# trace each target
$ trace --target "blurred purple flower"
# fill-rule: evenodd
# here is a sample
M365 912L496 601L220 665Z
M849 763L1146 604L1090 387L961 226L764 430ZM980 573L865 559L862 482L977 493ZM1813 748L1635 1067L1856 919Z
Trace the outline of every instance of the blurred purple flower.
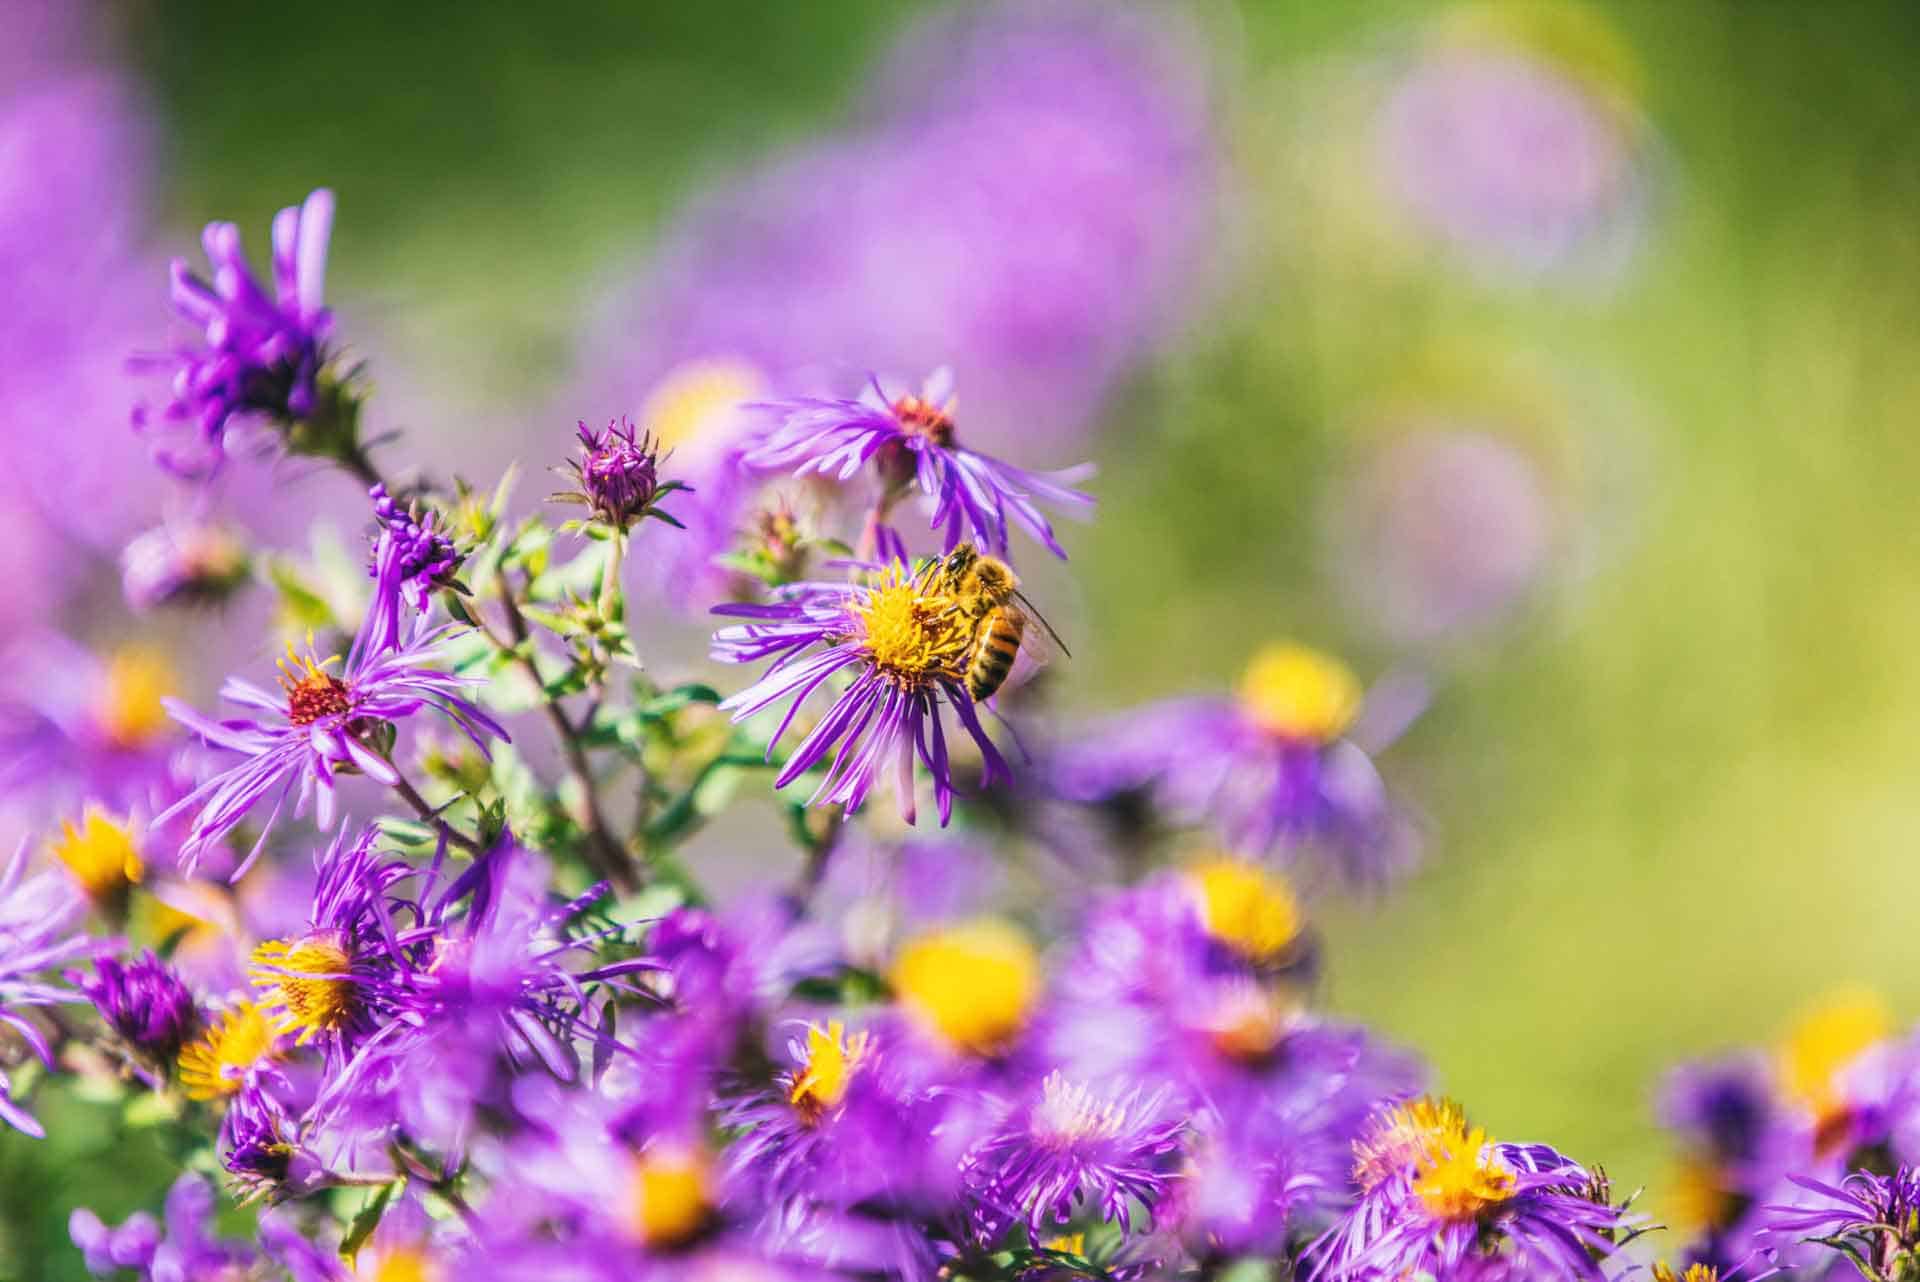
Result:
M167 1194L164 1211L165 1233L150 1214L138 1211L117 1228L109 1229L92 1210L74 1210L69 1225L71 1240L83 1253L87 1269L97 1277L111 1277L124 1268L135 1270L144 1282L176 1282L244 1275L255 1263L255 1252L243 1242L221 1240L213 1236L217 1200L209 1182L198 1174L182 1174Z
M63 871L43 870L28 877L26 867L28 844L24 839L0 871L0 1025L18 1035L50 1071L55 1066L52 1050L44 1036L24 1012L26 1008L82 1000L79 993L37 977L44 972L97 951L106 945L80 931L88 904ZM35 1138L44 1137L44 1129L11 1098L6 1073L0 1070L0 1120Z
M121 555L123 597L132 610L143 613L163 606L217 604L226 600L245 583L251 567L245 535L233 527L197 521L164 524L144 531L128 542Z
M1425 703L1424 685L1400 680L1379 689L1364 719L1361 687L1346 668L1329 657L1296 645L1273 645L1260 652L1248 669L1237 698L1197 696L1154 704L1097 724L1054 752L1047 766L1047 786L1059 797L1088 804L1110 803L1144 793L1178 822L1210 825L1233 851L1259 856L1278 847L1291 862L1318 855L1353 884L1376 887L1407 868L1415 854L1411 832L1392 806L1367 749L1392 741Z
M289 426L313 414L321 403L320 378L332 329L332 314L321 301L334 206L333 193L318 188L299 206L281 209L271 227L273 297L269 297L244 256L238 227L228 222L209 223L201 238L211 271L211 281L195 276L184 259L175 259L170 267L172 302L177 315L201 334L201 345L183 345L166 357L145 358L145 363L171 373L170 400L157 414L143 405L133 421L141 430L184 429L193 436L183 451L162 439L158 456L165 466L188 476L212 472L223 462L228 426L237 417L258 417Z

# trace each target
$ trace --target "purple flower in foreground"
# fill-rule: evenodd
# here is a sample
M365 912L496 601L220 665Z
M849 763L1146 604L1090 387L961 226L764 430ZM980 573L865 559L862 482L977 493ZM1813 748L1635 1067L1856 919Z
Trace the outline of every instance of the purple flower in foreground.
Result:
M166 711L210 745L242 755L241 761L203 783L154 819L157 827L190 810L196 817L178 853L183 866L192 868L201 852L232 830L255 804L277 790L271 812L253 849L232 876L237 880L252 865L291 791L298 787L297 813L317 799L317 822L322 831L333 828L336 776L357 771L388 786L400 781L390 762L392 724L430 708L454 723L484 754L488 738L508 739L504 729L463 694L483 681L436 671L431 666L453 625L431 626L423 615L406 626L399 619L402 544L386 531L379 546L375 596L338 677L325 669L334 661L296 655L290 644L281 668L279 696L240 678L229 678L221 693L228 701L266 713L267 717L214 721L169 698Z
M1469 1276L1498 1259L1500 1275L1518 1278L1542 1276L1603 1282L1602 1261L1614 1251L1616 1234L1633 1226L1627 1216L1604 1200L1604 1181L1547 1146L1493 1143L1482 1129L1470 1126L1456 1105L1425 1097L1389 1108L1356 1146L1353 1176L1361 1191L1359 1202L1305 1252L1303 1273L1319 1282L1381 1282L1421 1275L1448 1279L1463 1271Z
M1772 1255L1791 1241L1816 1242L1847 1256L1867 1278L1882 1279L1911 1276L1920 1255L1920 1171L1904 1164L1887 1176L1859 1170L1845 1177L1837 1186L1798 1176L1789 1177L1792 1183L1824 1200L1826 1205L1768 1205L1761 1210L1765 1223L1760 1233Z
M230 222L209 223L201 238L211 270L211 282L194 274L182 258L171 264L172 302L177 314L203 334L203 344L181 346L169 357L156 357L147 363L172 370L171 398L157 417L143 405L135 414L136 428L185 427L197 434L195 453L184 456L163 448L162 464L187 474L210 472L223 461L226 430L235 416L250 415L289 425L313 416L322 399L319 383L334 319L321 300L334 201L330 190L318 189L299 206L280 210L272 226L272 273L275 297L269 297L244 257L239 229Z
M77 976L73 980L124 1045L149 1064L169 1068L177 1058L180 1051L199 1029L199 1015L193 994L167 963L148 950L128 963L105 957L95 959L93 977Z
M851 681L790 756L774 784L782 788L834 754L809 804L839 803L850 812L858 808L883 772L891 771L901 817L911 824L915 818L914 760L917 754L932 778L941 825L949 821L954 790L941 707L949 708L982 753L984 785L1011 776L1005 762L985 733L965 680L975 624L949 591L935 560L917 571L896 560L866 583L805 582L781 590L773 603L716 606L713 612L754 621L721 629L714 637L712 657L732 664L776 660L761 680L722 703L740 721L786 700L790 705L769 742L769 756L808 698L838 672L850 674Z
M1413 855L1410 834L1389 803L1383 783L1360 739L1376 746L1393 738L1424 702L1423 689L1392 689L1369 704L1362 724L1362 687L1339 661L1297 645L1273 645L1254 657L1236 698L1201 696L1165 702L1124 714L1055 753L1047 778L1054 793L1071 801L1101 805L1144 793L1180 823L1209 823L1231 849L1261 855L1279 846L1295 857L1303 850L1325 856L1349 881L1376 885L1404 868Z
M961 1169L976 1203L971 1219L983 1243L992 1245L1012 1222L1025 1221L1032 1243L1071 1221L1083 1200L1097 1206L1103 1218L1131 1232L1133 1203L1144 1205L1149 1213L1166 1193L1183 1123L1170 1105L1166 1089L1151 1094L1137 1088L1121 1094L1098 1093L1055 1072L1048 1075L1034 1098L967 1154Z
M929 529L944 528L944 548L950 551L966 538L1001 556L1009 551L1009 517L1059 557L1066 557L1035 499L1075 509L1091 509L1093 498L1068 486L1091 473L1087 467L1046 475L1023 470L957 445L951 372L942 368L929 377L920 393L888 397L876 377L860 399L800 398L757 406L779 420L741 455L747 466L850 480L869 460L875 463L886 489L879 503L872 532L879 555L905 557L901 536L884 524L884 514L899 497L915 488L934 504Z
M53 1051L39 1030L22 1012L23 1008L78 1000L77 995L65 988L34 978L40 973L90 953L97 944L77 930L86 911L86 900L74 889L64 872L48 870L26 876L27 844L24 840L0 871L0 1025L16 1033L50 1070L54 1065ZM44 1129L12 1100L5 1071L0 1071L0 1120L35 1138L44 1137Z
M219 1240L211 1235L217 1206L212 1187L202 1175L184 1174L175 1183L167 1195L164 1212L165 1234L152 1215L138 1211L117 1228L109 1229L93 1211L83 1208L73 1212L68 1226L71 1239L84 1255L86 1268L97 1277L115 1276L120 1269L135 1269L143 1279L176 1280L247 1276L255 1254L244 1243Z

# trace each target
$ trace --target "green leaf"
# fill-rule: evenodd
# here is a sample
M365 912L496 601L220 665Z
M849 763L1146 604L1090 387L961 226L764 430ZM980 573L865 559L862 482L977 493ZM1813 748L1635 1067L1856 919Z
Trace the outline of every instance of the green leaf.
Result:
M340 1255L350 1261L367 1242L377 1227L387 1208L397 1187L396 1183L388 1183L380 1188L354 1217L340 1245Z

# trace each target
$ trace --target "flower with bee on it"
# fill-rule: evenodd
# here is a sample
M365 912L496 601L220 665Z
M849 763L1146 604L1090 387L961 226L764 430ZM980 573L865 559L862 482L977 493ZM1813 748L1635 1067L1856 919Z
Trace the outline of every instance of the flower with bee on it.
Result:
M750 467L851 480L866 463L873 462L884 488L871 529L878 554L905 560L905 540L884 521L884 513L900 498L917 491L934 505L928 528L943 531L943 549L950 552L967 539L1002 557L1008 553L1010 523L1019 525L1058 557L1066 557L1036 500L1077 511L1089 510L1095 500L1070 485L1092 474L1090 465L1050 474L1027 471L957 444L952 372L944 368L929 376L920 392L889 396L875 376L859 399L808 397L754 405L776 420L740 457Z
M783 788L825 760L830 764L808 804L838 804L854 812L885 773L891 775L902 819L915 822L915 757L932 779L941 825L950 820L953 787L944 713L949 710L981 752L983 786L1012 775L984 728L966 681L980 622L972 603L948 573L949 560L939 557L914 568L897 559L855 583L803 582L778 590L772 603L718 605L713 613L748 620L715 633L712 657L731 664L775 660L763 678L720 705L741 721L783 702L789 706L769 742L769 756L810 696L839 674L852 677L833 705L791 753L774 786Z

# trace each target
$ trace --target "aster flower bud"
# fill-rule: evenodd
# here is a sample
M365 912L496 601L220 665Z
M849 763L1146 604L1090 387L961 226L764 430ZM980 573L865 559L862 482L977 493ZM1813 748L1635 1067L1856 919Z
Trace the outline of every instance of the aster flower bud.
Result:
M568 461L577 489L550 495L550 501L577 503L592 509L594 520L622 532L651 514L679 528L680 522L654 506L656 500L675 490L688 488L679 482L662 482L658 473L663 460L652 434L642 434L625 418L618 424L610 422L603 431L595 431L580 421L577 430L583 457Z
M193 995L175 972L150 949L128 963L105 957L96 959L94 976L75 975L74 982L93 1004L102 1019L130 1051L149 1064L169 1066L198 1031L200 1019Z
M452 540L441 531L437 512L420 512L417 507L403 508L390 496L384 484L376 484L369 489L375 517L393 543L386 572L394 578L394 586L412 601L415 608L424 612L432 590L450 585L464 558ZM369 577L380 578L382 558L377 547L369 568Z

